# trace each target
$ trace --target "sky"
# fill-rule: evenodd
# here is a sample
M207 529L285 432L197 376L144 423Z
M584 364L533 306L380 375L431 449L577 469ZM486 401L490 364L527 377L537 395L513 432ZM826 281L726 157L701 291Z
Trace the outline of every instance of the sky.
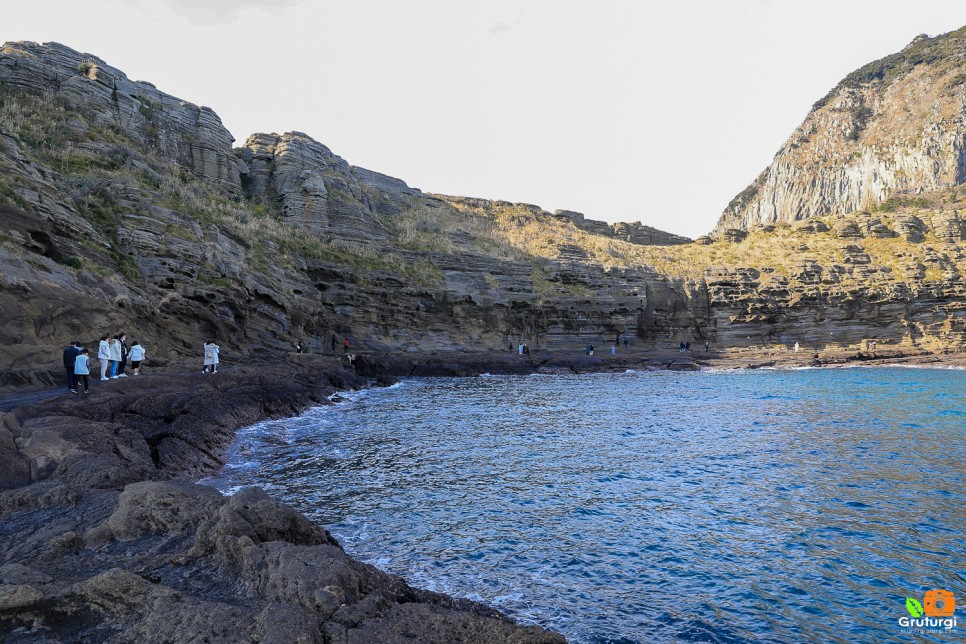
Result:
M136 80L146 80L172 95L214 109L240 146L251 133L301 131L318 140L351 163L400 178L424 191L537 204L547 210L568 209L605 221L636 221L691 238L709 232L727 203L760 173L817 100L853 69L901 49L920 33L935 35L966 26L966 4L959 0L687 0L656 2L628 0L573 1L565 0L352 0L33 0L4 6L2 41L55 41L99 57Z

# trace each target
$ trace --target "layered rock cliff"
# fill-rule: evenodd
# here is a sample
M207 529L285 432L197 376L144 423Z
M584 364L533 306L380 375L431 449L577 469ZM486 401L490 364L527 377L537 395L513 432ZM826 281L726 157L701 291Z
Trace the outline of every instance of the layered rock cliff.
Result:
M215 114L128 78L96 57L54 44L13 43L0 50L0 300L0 342L11 349L0 358L4 383L26 382L56 368L56 351L70 338L90 345L101 334L123 330L143 343L159 365L197 354L204 339L216 338L229 356L279 356L300 340L318 352L347 337L355 350L426 352L501 350L523 340L537 350L579 348L626 336L638 349L671 346L682 340L726 346L790 345L807 338L810 347L857 347L870 337L908 347L957 348L965 344L959 322L962 225L961 207L963 96L959 32L917 41L902 53L845 80L809 116L806 139L789 141L762 180L762 189L721 222L718 234L694 243L641 224L605 224L571 211L546 212L538 206L426 193L380 173L353 166L305 133L253 134L237 149ZM819 216L865 203L870 183L855 192L845 180L862 159L878 159L869 181L900 177L902 189L922 194L889 198L871 210ZM871 111L852 116L842 101L860 96ZM799 207L777 207L794 192ZM810 225L788 227L808 211Z
M89 345L98 335L122 330L150 345L154 359L163 362L193 353L205 338L216 337L231 353L279 353L300 340L317 349L328 347L333 334L361 349L439 351L500 348L521 339L546 347L578 347L585 341L624 333L645 341L655 335L654 316L686 328L687 307L669 282L648 269L590 261L574 264L586 251L558 240L569 234L621 244L677 244L688 241L639 224L613 226L520 204L527 217L552 227L548 237L560 253L534 255L505 237L494 217L504 201L472 213L454 199L425 194L394 178L351 165L303 133L254 134L237 150L215 114L128 78L99 59L55 44L11 43L0 52L0 185L4 307L0 324L1 342L16 348L2 358L6 382L29 380L31 369L73 336Z
M946 189L966 182L966 28L935 37L919 36L902 51L869 64L851 73L816 104L806 118L780 149L771 164L727 206L715 229L720 236L728 229L748 230L757 225L788 223L812 217L848 213L870 209L896 195Z

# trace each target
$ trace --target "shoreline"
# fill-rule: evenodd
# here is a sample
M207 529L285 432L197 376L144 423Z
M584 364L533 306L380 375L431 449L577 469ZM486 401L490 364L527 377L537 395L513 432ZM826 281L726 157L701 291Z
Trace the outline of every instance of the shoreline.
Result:
M295 416L311 406L334 404L326 398L338 392L366 387L367 381L330 358L315 357L292 358L274 366L240 367L214 375L188 374L145 375L107 383L89 396L67 394L16 407L0 416L0 636L3 641L191 641L361 642L414 639L423 642L565 642L564 637L538 627L519 625L489 606L411 587L402 579L350 558L325 529L256 488L244 488L231 497L192 482L220 467L237 430L263 420Z
M0 413L0 599L0 637L6 641L57 639L127 640L148 635L180 639L199 631L214 641L263 640L348 642L392 639L403 632L418 632L422 641L492 641L561 642L563 637L536 627L519 625L485 605L412 588L405 581L350 558L324 528L258 490L245 488L230 498L195 482L223 467L227 449L240 429L265 420L298 416L310 407L331 405L338 392L392 384L396 378L544 373L549 374L628 371L835 368L884 366L966 368L966 354L818 354L737 350L723 353L637 352L597 356L561 352L523 356L507 353L356 355L351 371L337 355L293 354L275 364L224 368L218 375L167 371L96 384L90 397L57 390L22 390L2 398L3 410L19 399L25 403Z

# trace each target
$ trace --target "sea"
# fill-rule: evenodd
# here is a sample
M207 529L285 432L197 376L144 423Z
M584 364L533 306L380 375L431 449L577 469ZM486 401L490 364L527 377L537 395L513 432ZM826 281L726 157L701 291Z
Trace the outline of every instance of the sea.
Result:
M577 643L681 642L949 642L966 640L966 370L887 367L867 368L667 372L407 379L393 386L340 394L339 403L310 410L295 418L260 423L239 432L221 473L203 481L229 494L243 486L258 485L327 527L353 557L405 578L411 585L487 603L519 621L558 631ZM907 603L939 589L960 601L960 620L952 628L916 628Z

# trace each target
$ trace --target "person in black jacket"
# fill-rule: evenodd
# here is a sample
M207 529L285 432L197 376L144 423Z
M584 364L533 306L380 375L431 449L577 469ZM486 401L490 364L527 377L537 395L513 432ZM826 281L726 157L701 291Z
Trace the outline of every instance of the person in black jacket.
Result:
M67 347L63 350L63 361L67 377L67 387L69 391L75 392L75 382L74 371L76 358L81 352L78 341L71 341Z
M118 377L127 377L124 371L126 365L128 361L129 349L126 340L126 334L122 332L117 336L121 349L121 360L118 369Z

